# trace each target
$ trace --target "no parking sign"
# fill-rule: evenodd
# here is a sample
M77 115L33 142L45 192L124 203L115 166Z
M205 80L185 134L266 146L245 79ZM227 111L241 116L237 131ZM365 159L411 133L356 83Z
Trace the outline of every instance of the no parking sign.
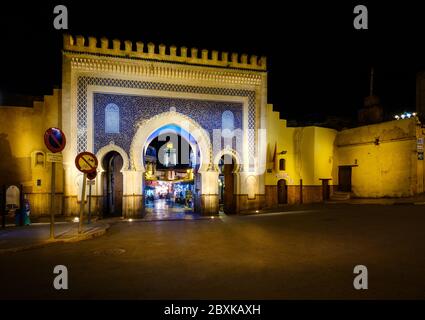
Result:
M61 152L64 148L66 144L66 139L65 135L61 129L53 127L48 129L47 129L44 135L44 141L46 146L50 151L54 153Z

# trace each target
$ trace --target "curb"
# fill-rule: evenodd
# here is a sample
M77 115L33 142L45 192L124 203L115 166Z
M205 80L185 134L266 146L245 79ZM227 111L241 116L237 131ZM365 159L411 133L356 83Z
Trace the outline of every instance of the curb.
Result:
M355 205L375 205L390 206L409 205L425 205L425 202L415 202L411 201L401 202L390 202L386 203L378 202L357 202L359 203L353 202L347 202L343 201L339 202L333 201L329 201L324 204L334 205L335 204Z
M125 220L119 221L116 222L119 223L124 223L143 222L159 222L178 221L190 221L207 220L211 220L211 216L202 216L204 217L199 217L192 219L187 219L173 218L155 219L135 218L134 217L132 221ZM219 217L217 216L213 216L217 218Z
M32 249L48 247L60 243L72 243L91 239L102 236L106 233L110 226L109 224L104 224L104 227L89 233L76 236L66 239L44 240L38 243L33 244L25 246L18 247L5 249L0 249L0 255L4 254L13 253L30 250Z

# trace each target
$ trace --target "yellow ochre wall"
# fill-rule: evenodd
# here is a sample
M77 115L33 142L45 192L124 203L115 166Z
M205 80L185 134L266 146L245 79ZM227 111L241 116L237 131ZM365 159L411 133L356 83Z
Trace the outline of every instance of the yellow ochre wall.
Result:
M345 130L338 133L336 141L337 149L337 165L358 165L352 168L352 192L355 197L404 197L423 192L423 161L417 161L416 138L423 135L423 130L417 124L417 119L406 119L404 120L392 121Z
M267 167L269 172L265 172L265 184L269 194L267 198L269 202L277 202L276 195L277 191L276 186L280 179L285 179L288 186L288 203L300 203L300 178L303 185L303 202L315 202L322 201L321 192L321 179L331 179L329 184L335 186L330 189L331 195L337 188L339 166L352 166L352 197L403 197L410 196L424 192L424 161L417 160L417 139L424 136L425 130L416 119L395 120L372 125L338 131L331 129L311 126L307 127L286 127L286 120L279 119L279 113L273 111L272 105L268 105L267 114ZM286 171L279 171L278 166L281 158L286 159ZM277 150L276 160L273 162L275 146ZM287 154L278 154L284 150Z
M21 183L30 201L32 213L37 215L49 213L49 199L51 172L51 163L47 162L45 156L48 151L44 144L44 133L47 128L52 127L57 127L60 122L60 112L61 108L60 99L60 90L55 89L52 96L45 96L43 102L34 102L34 107L16 107L0 106L0 148L1 152L0 169L0 186L14 184L19 186ZM56 191L59 196L55 199L59 213L61 209L61 199L60 195L63 191L63 170L61 164L56 164ZM43 156L41 165L36 165L36 152L42 152ZM41 179L41 186L37 186L37 179Z
M279 119L279 113L272 110L272 105L268 105L267 120L267 138L268 144L267 153L268 169L273 169L273 173L266 173L266 177L265 181L266 185L276 185L278 180L283 178L287 179L288 185L299 185L300 179L303 179L303 185L321 185L320 179L325 179L332 178L334 167L333 168L334 154L334 142L336 134L336 130L325 128L311 126L307 127L286 127L286 120ZM286 171L278 171L279 161L282 157L286 160ZM275 146L277 144L277 154L275 163L272 163ZM282 151L286 151L286 154L278 154Z
M267 170L265 176L266 202L271 206L277 205L277 184L280 179L285 179L288 186L288 204L301 203L301 192L302 194L302 203L320 202L323 200L322 193L322 181L319 179L332 179L334 172L334 164L335 154L334 143L337 132L336 130L312 126L306 127L286 127L286 120L279 119L279 113L273 111L272 105L267 105ZM282 171L279 170L279 159L286 159L286 169ZM276 147L276 151L275 162L273 160ZM302 191L300 186L302 178ZM333 185L333 179L329 184ZM281 152L286 150L286 154Z

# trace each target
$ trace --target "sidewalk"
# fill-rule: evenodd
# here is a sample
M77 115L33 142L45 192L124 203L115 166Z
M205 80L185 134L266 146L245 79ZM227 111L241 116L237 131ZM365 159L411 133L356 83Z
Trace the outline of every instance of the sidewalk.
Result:
M338 201L326 201L327 204L365 204L388 205L425 205L425 194L421 194L412 197L398 198L353 198L348 200Z
M425 205L425 194L421 194L413 197L397 198L354 198L347 200L333 201L329 201L313 203L296 204L286 205L281 205L277 207L267 208L259 210L245 210L240 212L241 215L251 215L273 213L282 212L301 211L305 211L305 212L318 209L318 208L322 209L324 207L328 205L342 204L355 205Z
M89 225L84 224L82 233L78 235L78 223L68 222L59 222L55 223L55 240L49 240L50 232L50 224L43 222L35 223L29 226L12 227L8 227L4 229L0 229L0 254L12 252L16 252L49 245L57 243L80 241L100 236L106 233L107 229L109 228L109 224L97 221Z

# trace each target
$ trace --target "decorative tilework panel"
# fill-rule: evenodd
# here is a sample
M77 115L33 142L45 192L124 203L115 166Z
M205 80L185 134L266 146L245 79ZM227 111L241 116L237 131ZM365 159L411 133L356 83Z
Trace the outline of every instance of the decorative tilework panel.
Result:
M77 85L77 145L78 153L87 150L87 132L88 128L87 123L87 85L93 85L109 87L133 88L155 90L174 92L181 92L205 94L210 94L226 96L231 96L248 97L248 129L255 129L255 91L229 88L201 87L185 85L160 83L158 82L149 82L133 80L129 80L80 76ZM250 130L248 136L249 152L252 157L255 153L255 139L254 130Z
M131 95L126 95L103 93L94 93L94 152L96 152L102 147L112 141L116 144L128 152L133 138L137 129L135 125L140 121L148 119L158 114L170 111L170 108L175 108L177 112L187 115L202 126L209 134L211 139L213 134L213 129L221 129L223 112L228 111L232 112L234 119L234 123L235 129L242 129L243 118L242 111L243 107L241 103L185 99L154 97ZM105 133L105 107L111 104L118 106L120 113L120 133Z

